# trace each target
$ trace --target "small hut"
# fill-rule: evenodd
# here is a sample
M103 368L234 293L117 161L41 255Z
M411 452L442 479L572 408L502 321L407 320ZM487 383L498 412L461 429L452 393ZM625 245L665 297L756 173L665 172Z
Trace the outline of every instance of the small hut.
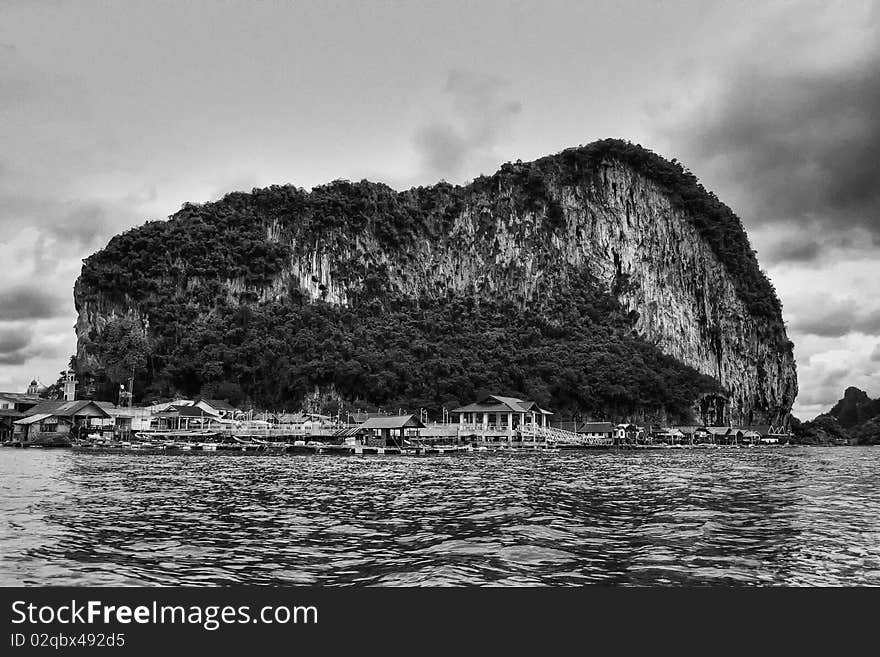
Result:
M381 447L403 447L407 438L419 439L419 430L425 426L415 415L404 415L400 416L387 416L368 418L359 428L365 430L364 440L366 445Z

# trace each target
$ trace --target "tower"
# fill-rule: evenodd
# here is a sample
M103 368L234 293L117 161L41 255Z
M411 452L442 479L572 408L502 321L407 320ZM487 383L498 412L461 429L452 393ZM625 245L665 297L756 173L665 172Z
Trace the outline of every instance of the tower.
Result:
M77 380L76 382L75 373L71 370L69 370L64 373L64 379L63 396L65 401L74 401L76 398L76 388Z

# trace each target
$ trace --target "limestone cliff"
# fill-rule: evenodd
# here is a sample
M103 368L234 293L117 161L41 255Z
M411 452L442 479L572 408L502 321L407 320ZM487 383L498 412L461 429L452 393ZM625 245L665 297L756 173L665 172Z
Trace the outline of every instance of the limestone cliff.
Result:
M308 192L289 186L232 194L213 204L186 206L167 222L156 222L114 238L105 250L86 260L75 290L79 363L86 369L102 368L98 336L108 320L127 315L149 336L176 310L195 318L214 311L283 300L293 294L339 306L357 306L375 297L505 299L521 310L536 307L560 290L581 284L583 272L588 272L632 314L635 332L667 354L718 381L728 401L725 421L736 423L784 423L797 391L794 360L775 293L759 268L738 219L679 166L622 141L607 140L528 163L507 164L492 177L481 177L465 188L444 184L397 193L381 184L337 182Z

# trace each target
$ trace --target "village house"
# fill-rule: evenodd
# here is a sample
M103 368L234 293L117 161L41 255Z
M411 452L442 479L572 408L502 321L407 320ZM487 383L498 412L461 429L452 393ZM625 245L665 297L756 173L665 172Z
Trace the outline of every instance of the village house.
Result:
M0 410L14 410L20 412L24 412L45 401L37 395L7 392L0 392Z
M359 429L363 430L363 444L368 446L385 447L403 447L408 439L419 439L420 430L425 426L415 415L403 415L401 416L386 416L370 418L360 425Z
M453 444L458 442L458 425L454 424L449 424L433 423L420 430L420 440L423 444L430 445L434 445Z
M553 428L562 429L560 430L571 432L577 432L579 428L585 423L577 421L559 421L552 421L549 425Z
M588 438L614 439L615 429L613 424L609 422L588 422L582 424L576 428L575 432Z
M70 440L83 430L87 430L97 422L105 420L111 416L92 400L69 401L45 400L29 409L25 417L14 422L15 431L12 439L24 445L61 445L70 444Z
M539 436L540 430L548 428L551 412L541 408L533 401L498 395L488 395L477 402L451 410L451 416L457 416L460 437L471 437L482 443L494 444L501 443L509 445L514 442L529 443L543 442L545 439Z
M125 437L134 432L148 430L151 426L152 413L147 407L140 407L118 406L110 402L100 401L96 402L110 417L105 420L94 423L99 425L102 431L112 430L116 436Z
M224 423L220 415L195 405L171 406L164 410L151 415L150 428L160 431L189 431L193 430L206 431L212 431L221 429Z
M779 442L779 436L771 434L769 425L739 428L733 427L706 427L699 429L695 435L695 442L707 442L712 444L729 445L772 444Z
M329 416L312 413L300 413L283 413L268 417L275 423L275 428L282 429L289 432L294 435L309 436L320 432L331 424L331 419ZM327 435L332 437L333 433L329 432Z
M677 428L663 427L657 431L653 432L651 436L652 442L675 445L679 444L683 444L689 440L684 433Z
M188 406L193 405L193 400L183 399L179 399L167 402L161 402L143 407L151 414L159 413L168 409L173 406L175 407Z
M235 414L240 411L227 402L222 400L217 400L202 398L197 398L192 405L205 411L222 419L233 419Z
M22 418L29 409L43 401L39 396L28 394L5 392L0 392L0 442L4 442L11 439L14 429L14 421Z
M463 428L474 428L504 431L514 431L521 427L547 426L549 417L552 413L539 407L535 402L509 397L494 395L490 395L477 402L469 405L453 409L451 413L458 416L458 425Z
M696 431L701 427L694 425L679 425L674 428L683 434L683 442L689 444L693 444Z
M616 444L634 444L644 437L644 432L637 425L628 423L622 423L615 426L614 440Z

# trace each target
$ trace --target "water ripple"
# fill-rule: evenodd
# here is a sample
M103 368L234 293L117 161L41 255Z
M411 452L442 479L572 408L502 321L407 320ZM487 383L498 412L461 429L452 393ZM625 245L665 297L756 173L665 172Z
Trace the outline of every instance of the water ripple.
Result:
M634 585L880 585L880 451L870 448L802 448L710 452L508 454L449 457L266 457L102 455L46 450L0 450L0 585L213 585L242 583L271 585L492 586L576 585L595 583Z

